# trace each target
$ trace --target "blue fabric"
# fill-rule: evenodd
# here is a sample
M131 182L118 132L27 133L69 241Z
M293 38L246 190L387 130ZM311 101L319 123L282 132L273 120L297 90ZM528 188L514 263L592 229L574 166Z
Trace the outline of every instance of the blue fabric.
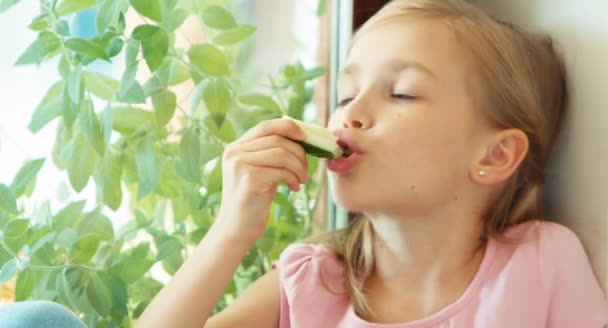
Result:
M10 304L0 306L0 328L86 328L83 322L78 319L76 315L61 305L47 301L29 301L27 302L21 302Z

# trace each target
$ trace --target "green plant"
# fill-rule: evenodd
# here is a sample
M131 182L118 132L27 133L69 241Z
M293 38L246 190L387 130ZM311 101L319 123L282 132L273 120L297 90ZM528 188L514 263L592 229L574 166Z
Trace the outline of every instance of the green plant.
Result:
M253 86L244 79L235 67L243 56L243 45L255 31L255 27L238 23L225 0L40 0L40 12L28 27L39 35L17 60L16 65L48 63L51 58L58 58L58 80L48 91L35 111L28 128L34 133L57 120L56 138L51 155L53 164L66 172L73 190L79 192L92 183L96 191L95 207L85 211L86 200L70 202L59 210L40 215L24 211L42 165L51 161L43 158L26 162L10 184L0 184L0 284L16 276L16 300L45 299L65 304L79 314L89 327L130 327L162 286L150 269L157 263L169 274L173 274L188 255L188 251L201 240L214 220L221 198L221 155L225 145L260 121L287 115L302 120L305 106L311 99L311 80L323 74L323 68L306 69L299 63L287 65L269 79L270 85L265 92L251 92ZM271 208L269 228L246 257L216 310L223 308L252 281L268 270L285 246L310 232L314 208L318 202L320 181L313 179L302 191L295 194L282 185ZM200 18L211 41L182 48L175 47L175 35L187 17ZM88 39L72 36L67 22L72 14L97 7L96 21L97 35ZM127 202L125 195L133 195L127 205L131 217L127 224L116 231L107 214ZM124 59L125 67L119 80L96 71L93 64L97 61L113 62ZM190 108L183 108L174 86L191 85L192 100ZM132 30L127 30L125 16L128 10L137 13L141 22ZM310 175L318 177L319 161L310 156ZM147 69L151 77L143 82L135 78L137 71ZM1 13L20 0L0 0Z

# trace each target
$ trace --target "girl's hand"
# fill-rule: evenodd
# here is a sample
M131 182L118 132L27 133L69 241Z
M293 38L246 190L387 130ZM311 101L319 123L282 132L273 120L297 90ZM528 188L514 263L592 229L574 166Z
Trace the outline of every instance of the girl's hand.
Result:
M226 147L223 156L223 181L222 200L216 224L220 226L222 233L227 233L238 240L245 242L250 246L263 234L266 229L270 205L277 191L278 182L285 182L291 190L296 191L300 189L299 183L306 183L308 179L307 174L308 165L304 150L300 145L293 140L303 141L306 137L305 132L300 129L296 123L286 119L276 119L263 122L250 130L243 136Z

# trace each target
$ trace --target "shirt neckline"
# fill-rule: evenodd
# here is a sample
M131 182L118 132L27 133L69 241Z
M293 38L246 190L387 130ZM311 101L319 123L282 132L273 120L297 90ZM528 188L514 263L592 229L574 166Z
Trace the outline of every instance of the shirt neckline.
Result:
M492 238L488 238L486 247L482 261L473 279L469 284L461 296L454 302L448 305L439 311L425 318L405 323L385 324L369 322L363 319L357 315L351 301L347 311L348 322L354 324L353 328L429 328L451 317L463 309L477 293L480 286L486 278L489 269L493 261L495 253L496 241Z

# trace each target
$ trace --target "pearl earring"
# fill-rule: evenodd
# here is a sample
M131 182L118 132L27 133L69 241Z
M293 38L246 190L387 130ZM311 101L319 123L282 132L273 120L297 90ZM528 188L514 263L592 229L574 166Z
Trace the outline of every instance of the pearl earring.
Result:
M484 170L479 170L478 174L480 177L484 177L487 176L487 172Z

